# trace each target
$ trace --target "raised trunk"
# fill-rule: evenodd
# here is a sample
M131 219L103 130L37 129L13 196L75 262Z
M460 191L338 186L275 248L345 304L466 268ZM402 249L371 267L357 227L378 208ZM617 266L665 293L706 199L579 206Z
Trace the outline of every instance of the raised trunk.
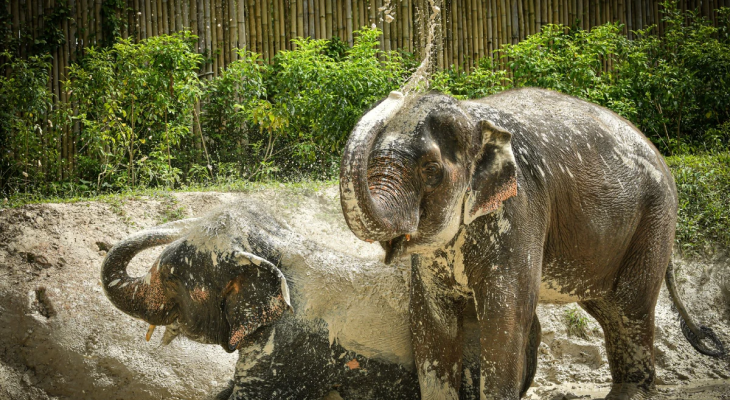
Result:
M355 235L362 240L375 241L388 241L399 235L410 232L403 232L398 221L385 214L382 206L376 203L370 191L368 183L368 161L374 143L378 134L386 124L402 107L405 102L404 96L398 92L391 92L389 97L361 118L353 130L345 148L341 165L340 186L341 204L346 221Z
M102 285L109 300L118 308L124 312L136 318L142 319L153 325L168 325L174 317L171 312L174 305L164 295L157 264L143 277L130 277L126 270L129 263L138 253L148 248L170 243L178 238L196 219L187 219L156 227L136 234L115 245L108 253L102 264L101 277Z

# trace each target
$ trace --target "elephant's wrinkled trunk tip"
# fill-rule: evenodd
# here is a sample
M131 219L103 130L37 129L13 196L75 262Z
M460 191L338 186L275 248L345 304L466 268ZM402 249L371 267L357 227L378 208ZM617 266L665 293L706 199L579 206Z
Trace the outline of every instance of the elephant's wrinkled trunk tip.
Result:
M400 92L392 91L387 98L363 116L352 131L344 151L341 165L340 186L341 204L346 221L353 233L362 240L381 241L391 239L397 235L395 228L383 216L383 212L374 200L368 185L367 169L370 153L379 132L383 130L387 123L403 106L405 102L405 96Z
M136 318L142 319L153 325L166 325L172 322L172 314L173 304L165 298L157 264L143 277L130 277L126 270L130 261L140 252L148 248L170 243L180 237L184 229L195 220L191 219L168 224L135 234L116 244L109 252L102 263L101 274L101 282L106 295L113 304L122 311ZM151 330L147 336L151 336Z

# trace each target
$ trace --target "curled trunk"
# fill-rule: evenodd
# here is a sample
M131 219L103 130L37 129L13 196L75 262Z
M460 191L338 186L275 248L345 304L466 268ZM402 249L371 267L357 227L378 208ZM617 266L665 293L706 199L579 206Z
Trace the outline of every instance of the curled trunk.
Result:
M383 208L373 199L368 183L368 162L371 151L379 132L383 130L386 124L403 106L405 102L404 96L398 92L391 92L388 98L382 102L362 117L353 130L344 151L341 165L340 184L341 205L347 224L355 235L362 240L377 241L387 241L398 235L400 230L395 221L385 215Z
M169 243L179 238L195 219L188 219L167 224L137 233L116 244L109 252L103 262L101 272L101 281L106 295L115 306L124 312L136 318L142 319L153 325L166 325L172 322L173 317L170 312L174 305L164 294L157 264L143 277L130 277L126 270L129 263L139 252L149 248Z

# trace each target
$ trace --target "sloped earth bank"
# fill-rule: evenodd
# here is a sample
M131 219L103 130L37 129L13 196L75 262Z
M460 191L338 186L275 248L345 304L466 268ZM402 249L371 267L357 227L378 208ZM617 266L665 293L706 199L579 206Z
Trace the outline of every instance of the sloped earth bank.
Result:
M144 338L147 325L116 310L105 298L99 280L99 269L107 248L127 235L170 219L201 215L215 207L242 198L256 199L290 224L292 229L322 244L353 255L380 257L378 246L359 241L348 230L341 215L336 187L315 189L281 187L244 193L178 193L167 196L120 201L32 205L0 212L0 399L204 399L219 391L232 376L236 357L217 346L203 345L184 339L177 339L167 346L161 346L159 330L148 343ZM540 305L538 310L543 330L538 373L528 396L533 399L603 398L609 389L610 379L600 327L581 310L575 314L588 319L587 338L567 335L566 313L578 306ZM696 353L681 335L677 318L664 288L657 307L656 361L659 398L684 399L730 399L730 373L728 361L709 358ZM730 270L728 261L709 263L688 262L677 259L675 263L680 290L691 313L708 325L730 346L729 296L720 289ZM140 275L149 268L160 249L143 252L133 262L129 272Z

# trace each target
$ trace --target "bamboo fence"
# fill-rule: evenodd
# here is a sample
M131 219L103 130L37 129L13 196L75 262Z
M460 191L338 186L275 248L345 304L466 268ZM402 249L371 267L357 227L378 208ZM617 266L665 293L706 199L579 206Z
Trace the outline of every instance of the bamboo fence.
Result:
M137 41L153 36L187 30L198 36L197 51L208 58L201 76L215 76L230 63L238 59L237 48L244 48L261 54L269 62L278 51L294 49L293 37L329 38L338 37L352 46L355 31L363 27L376 27L384 31L379 43L382 50L401 50L414 53L418 58L425 45L424 35L428 0L279 0L0 0L0 25L8 29L10 38L25 37L17 52L20 57L28 57L35 39L43 36L51 28L57 28L66 39L52 50L53 62L48 84L58 102L67 103L68 95L62 87L68 66L78 60L89 46L100 47L113 33L109 31L116 25L122 38ZM437 49L438 68L454 66L469 72L480 58L493 55L493 51L508 43L513 44L538 31L546 24L561 24L586 29L609 22L621 22L627 35L633 37L632 31L656 24L660 35L666 27L661 19L659 2L655 0L443 0L440 31L442 39ZM679 0L679 10L694 10L718 24L717 8L730 6L730 0ZM67 162L67 168L73 170L77 141L75 137L78 127L66 130L56 142L59 157ZM48 18L65 10L68 18Z
M64 79L65 66L76 61L88 46L101 46L103 38L110 36L108 20L114 17L119 19L120 36L138 41L152 36L187 30L198 36L197 50L208 57L207 71L214 75L228 64L238 59L237 49L245 46L270 61L277 51L293 49L292 39L296 37L329 38L338 37L352 46L355 31L363 27L375 26L383 31L379 46L384 50L400 49L417 55L424 46L420 33L425 21L423 14L429 0L391 0L389 14L395 18L389 23L381 9L384 0L121 0L122 7L111 8L107 4L120 0L4 0L1 5L13 38L25 35L32 39L43 34L48 16L60 7L67 7L70 19L64 19L57 25L67 40L53 51L53 91L60 94L57 81ZM664 24L660 19L659 2L652 0L445 0L441 9L442 41L438 49L439 67L457 66L466 70L472 69L478 59L489 55L505 43L513 44L538 31L546 24L562 24L587 29L608 22L620 21L630 38L633 31L651 25L657 25L659 33L663 32ZM730 0L680 0L679 6L681 10L696 9L706 17L717 23L717 8L730 6ZM20 46L19 55L24 56L30 51L26 46Z

